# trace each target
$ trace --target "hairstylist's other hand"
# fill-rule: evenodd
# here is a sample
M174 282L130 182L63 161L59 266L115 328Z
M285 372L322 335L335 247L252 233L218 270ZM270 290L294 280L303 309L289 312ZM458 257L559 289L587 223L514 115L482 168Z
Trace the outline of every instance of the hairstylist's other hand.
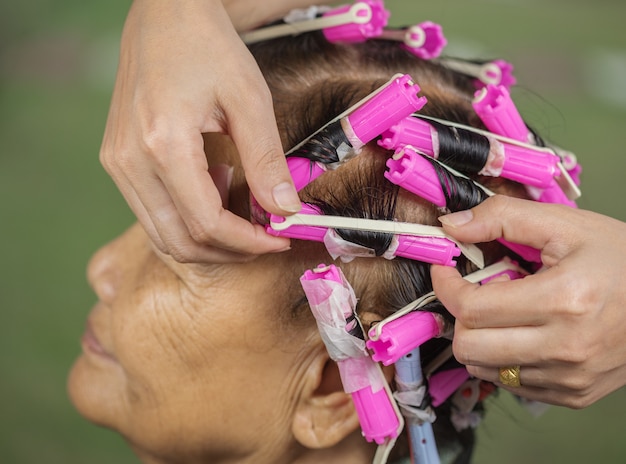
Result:
M276 214L289 214L299 210L300 204L286 165L273 112L271 96L259 69L239 37L222 3L217 0L189 0L182 2L167 0L135 0L128 15L122 36L120 62L101 152L101 162L158 248L180 261L206 262L244 260L255 254L278 251L288 247L289 240L267 235L261 226L254 225L223 208L220 192L208 171L208 165L203 149L202 132L220 132L230 134L239 151L249 186L258 201L266 210Z
M545 270L520 280L498 281L482 286L464 281L455 269L433 265L432 274L435 292L442 302L457 319L453 347L455 356L474 376L498 383L498 367L520 365L521 387L507 389L526 398L574 408L585 407L626 384L626 224L602 215L558 205L543 204L497 195L470 211L453 214L443 218L442 223L447 233L462 241L483 242L501 237L541 249Z

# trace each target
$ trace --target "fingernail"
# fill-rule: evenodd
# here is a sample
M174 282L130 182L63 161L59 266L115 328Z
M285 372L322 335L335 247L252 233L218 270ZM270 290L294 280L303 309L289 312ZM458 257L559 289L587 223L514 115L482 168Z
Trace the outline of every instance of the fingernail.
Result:
M295 189L291 183L285 182L275 186L272 192L275 203L284 211L296 213L301 210L301 205L300 200Z
M473 214L471 210L465 210L463 211L457 212L445 215L438 218L441 223L453 227L459 227L465 225L473 219Z

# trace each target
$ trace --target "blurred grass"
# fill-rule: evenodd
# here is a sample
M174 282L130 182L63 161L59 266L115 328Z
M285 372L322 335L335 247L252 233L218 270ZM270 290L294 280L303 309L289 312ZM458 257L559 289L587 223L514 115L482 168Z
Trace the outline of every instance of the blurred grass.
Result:
M132 217L121 196L98 163L98 153L115 71L118 39L129 1L94 2L31 0L27 2L4 2L0 7L0 253L0 395L0 462L11 464L51 463L133 463L137 462L121 438L87 423L74 412L65 394L65 377L78 349L85 316L95 300L83 277L90 254L132 222ZM576 153L584 167L581 206L626 220L624 174L626 167L624 156L626 108L618 83L626 82L626 74L607 75L599 56L626 57L626 34L623 29L626 7L624 1L538 0L413 1L387 0L395 24L428 19L442 23L449 40L449 52L466 55L504 57L515 64L519 85L513 94L523 114L546 138ZM481 429L476 463L626 462L626 445L621 418L626 408L624 389L581 412L552 407L540 419L534 419L504 392L489 404L491 413Z

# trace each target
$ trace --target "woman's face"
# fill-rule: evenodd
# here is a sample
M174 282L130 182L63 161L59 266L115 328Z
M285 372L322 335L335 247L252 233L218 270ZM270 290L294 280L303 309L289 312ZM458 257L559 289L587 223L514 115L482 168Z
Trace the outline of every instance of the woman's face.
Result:
M137 225L97 252L90 262L88 273L89 280L99 299L88 317L86 331L82 339L83 352L73 367L69 381L70 396L78 410L90 420L118 431L127 438L140 455L193 462L194 457L215 456L243 457L262 443L276 446L291 428L290 417L301 387L300 383L313 355L321 347L314 328L300 329L299 335L290 332L279 313L292 310L282 306L284 301L292 301L284 276L287 254L261 257L251 263L224 265L198 265L182 264L154 250L143 230Z

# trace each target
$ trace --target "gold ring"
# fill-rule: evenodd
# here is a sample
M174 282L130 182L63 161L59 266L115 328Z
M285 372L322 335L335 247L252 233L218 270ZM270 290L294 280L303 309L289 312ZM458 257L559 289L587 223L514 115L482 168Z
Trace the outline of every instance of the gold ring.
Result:
M521 387L520 376L520 368L519 364L514 366L504 367L499 368L499 382L507 386L514 387Z

